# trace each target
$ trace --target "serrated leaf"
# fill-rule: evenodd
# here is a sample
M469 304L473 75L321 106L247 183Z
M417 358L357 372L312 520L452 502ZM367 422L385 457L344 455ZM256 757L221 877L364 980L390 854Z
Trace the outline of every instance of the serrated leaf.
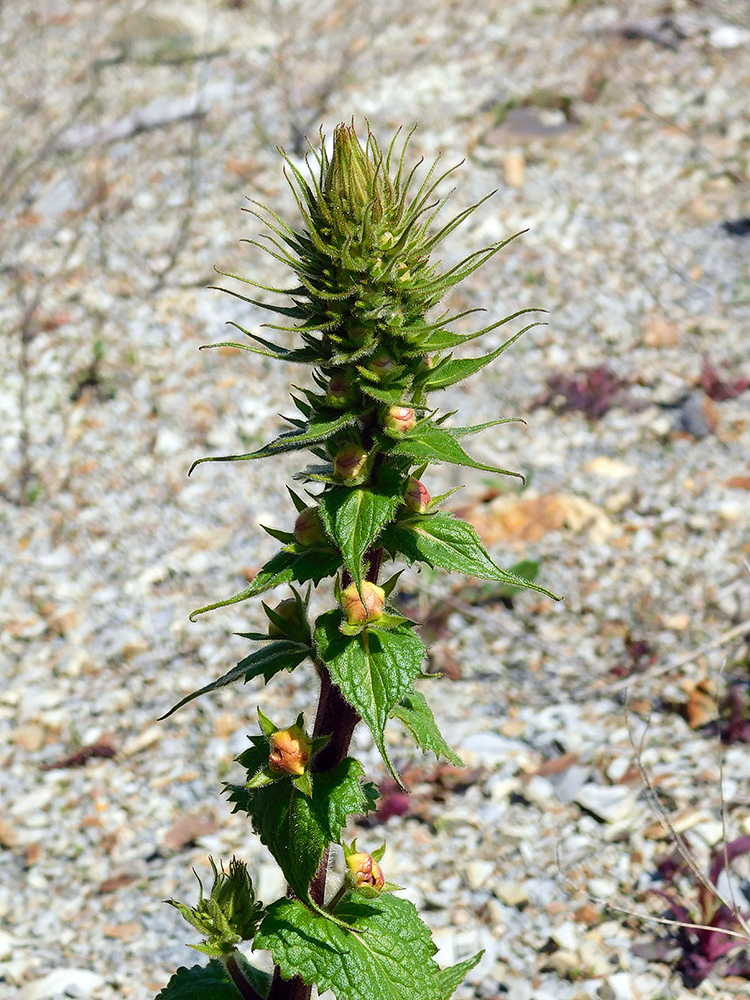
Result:
M282 435L256 451L239 455L219 456L211 456L195 460L188 473L189 476L196 466L207 462L242 461L264 458L290 451L309 448L313 444L326 440L338 431L356 422L357 415L352 413L344 413L332 420L326 419L319 414L313 413L310 420L302 426ZM310 408L295 398L295 402L301 410L305 409L309 412Z
M320 656L346 701L356 710L368 727L385 762L394 777L399 780L389 759L384 740L384 728L391 709L411 691L414 678L419 674L424 654L424 645L407 625L399 625L389 632L379 632L373 627L354 636L343 635L340 630L344 612L334 610L321 615L316 621L315 640Z
M311 582L316 586L323 578L335 575L342 562L340 554L331 547L303 547L290 546L272 557L256 575L245 590L229 598L205 606L195 610L189 616L190 621L194 621L197 616L209 611L239 603L285 583L300 583Z
M437 567L485 579L498 581L522 589L528 588L544 594L556 601L560 598L526 578L498 567L487 553L475 529L468 523L447 512L442 511L432 514L413 514L388 526L381 537L381 542L390 553L401 553L410 561L422 561L433 567Z
M449 513L442 511L432 514L415 514L388 527L389 545L393 545L410 560L425 562L430 566L491 580L505 580L507 576L490 558L473 526Z
M370 487L338 488L324 492L319 498L319 508L327 533L335 540L341 551L347 568L358 588L362 582L362 559L365 552L377 537L385 524L393 519L401 498L392 492Z
M239 1000L241 994L233 984L223 963L216 958L204 966L180 967L171 978L165 988L157 995L156 1000L209 1000ZM237 961L243 972L262 996L266 995L271 981L264 973L254 969L246 961Z
M436 724L432 711L422 692L412 691L393 709L392 716L403 722L411 732L417 745L423 752L432 751L438 757L443 756L453 765L459 767L465 766L463 761L447 743Z
M352 758L347 758L332 771L313 775L311 797L299 791L290 780L283 780L257 788L230 786L230 800L251 817L254 828L281 868L290 886L301 899L309 899L309 883L317 871L325 849L331 841L338 842L349 815L364 813L367 803L361 781L364 771L360 763ZM253 747L241 755L240 760L255 763L260 754L261 747Z
M313 654L313 650L305 644L286 640L278 640L264 646L243 659L225 675L183 698L160 719L166 719L183 706L203 695L240 680L246 683L262 674L267 682L277 673L284 669L291 671L305 659Z
M381 895L375 900L347 899L336 909L336 917L350 925L350 930L311 912L297 900L279 900L271 905L255 939L254 947L270 949L285 979L299 974L306 984L316 984L319 994L330 988L339 1000L444 1000L446 987L442 972L432 958L436 950L428 929L421 921L414 906L406 900L390 895Z
M463 982L468 972L472 970L482 958L483 952L482 950L471 958L442 970L440 974L443 990L443 1000L450 1000L454 992Z
M523 480L523 476L518 473L475 461L467 454L448 429L437 427L423 426L401 440L389 451L390 455L398 456L402 455L409 456L417 461L423 461L454 464L517 477Z
M437 365L421 383L425 391L432 391L445 388L464 380L482 369L493 361L533 326L544 325L539 323L534 323L528 325L495 350L483 356L470 359L449 359Z

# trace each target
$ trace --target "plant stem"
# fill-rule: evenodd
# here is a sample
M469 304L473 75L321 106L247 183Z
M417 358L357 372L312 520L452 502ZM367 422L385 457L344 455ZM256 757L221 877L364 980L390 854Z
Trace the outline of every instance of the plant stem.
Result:
M330 674L324 664L316 662L321 684L313 738L331 733L330 740L315 757L312 768L313 773L327 772L338 766L346 758L354 730L361 717L346 701L337 686L333 684ZM289 980L282 979L277 965L267 1000L309 1000L312 988L304 984L301 978L297 976ZM329 851L328 847L324 852L318 871L311 883L310 889L313 900L322 907L324 901ZM377 582L384 549L379 547L370 549L365 557L369 563L365 578L371 582Z
M245 1000L263 1000L262 996L258 993L252 985L246 978L236 958L236 951L223 959L226 970L233 983Z

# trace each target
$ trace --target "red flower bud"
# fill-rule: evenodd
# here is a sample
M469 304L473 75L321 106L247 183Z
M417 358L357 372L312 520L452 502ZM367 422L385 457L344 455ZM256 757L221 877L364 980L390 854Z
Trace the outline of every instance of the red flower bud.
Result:
M297 542L304 546L310 546L324 542L326 537L318 508L310 507L301 511L296 520L294 528L294 535Z
M367 470L367 462L368 456L366 451L358 445L351 443L342 447L336 454L334 460L334 476L346 485L356 485L364 481Z
M270 738L271 744L268 766L272 771L296 775L304 774L312 753L312 743L299 726L293 725L288 729L275 732Z
M341 605L345 612L349 625L358 625L376 621L382 617L385 599L384 589L368 581L364 581L361 588L362 592L361 597L355 584L352 584L341 593Z
M404 498L404 503L412 510L420 514L426 513L431 499L430 495L422 482L410 476Z
M369 853L363 852L349 854L346 858L346 863L355 887L368 886L378 890L382 889L385 881L380 868Z
M383 413L383 422L385 431L389 436L396 437L401 436L413 428L416 422L415 414L412 408L405 406L388 406Z

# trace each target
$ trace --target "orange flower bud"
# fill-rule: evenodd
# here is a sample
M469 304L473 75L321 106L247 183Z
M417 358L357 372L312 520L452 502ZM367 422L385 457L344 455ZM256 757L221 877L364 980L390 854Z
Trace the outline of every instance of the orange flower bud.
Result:
M407 484L407 488L404 498L404 502L409 508L418 513L423 514L427 511L431 498L423 483L411 476Z
M346 485L355 485L363 481L366 475L368 455L366 451L358 445L351 443L340 448L334 457L334 476Z
M375 584L365 580L362 584L362 596L358 593L356 585L352 584L341 593L341 605L345 612L349 625L358 625L375 621L382 617L385 599L384 589Z
M383 413L383 423L387 434L394 437L402 435L414 427L416 422L414 410L406 406L388 406Z
M369 853L363 852L349 854L346 858L346 863L355 886L368 886L374 889L379 890L383 888L385 881L380 868Z
M300 545L310 546L324 542L326 537L318 508L310 507L300 511L295 523L294 530L295 539Z
M298 776L304 774L312 753L312 742L298 725L293 725L288 729L275 732L271 737L271 749L268 765L271 770L276 772L290 774Z

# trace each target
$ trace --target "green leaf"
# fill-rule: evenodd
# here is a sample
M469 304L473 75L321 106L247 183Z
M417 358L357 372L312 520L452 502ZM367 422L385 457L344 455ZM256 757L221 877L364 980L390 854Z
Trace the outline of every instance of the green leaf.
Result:
M279 640L264 646L243 659L225 675L183 698L160 719L166 719L184 705L205 694L240 680L246 683L262 674L267 682L277 673L284 669L291 671L305 659L313 654L313 650L305 644L286 640Z
M276 554L260 570L245 590L229 598L205 606L191 612L189 621L194 621L197 616L212 610L241 602L282 584L292 582L303 583L311 581L316 585L325 577L333 576L341 565L342 560L340 554L331 547L303 547L292 545Z
M330 988L339 1000L444 1000L446 985L451 983L433 960L436 949L428 929L419 918L415 907L409 901L390 895L381 895L377 899L365 900L349 897L336 909L336 917L350 925L350 930L311 912L297 900L278 900L271 905L255 939L254 947L269 949L284 978L300 975L306 984L316 984L319 994Z
M421 383L422 387L427 391L442 389L464 380L479 371L494 360L526 332L535 326L544 325L539 323L531 323L495 350L486 355L471 359L449 359L439 363Z
M433 514L420 515L415 513L388 526L380 540L390 553L401 553L410 561L426 562L431 567L437 567L485 579L498 581L520 588L530 588L556 600L560 599L554 594L512 571L506 571L497 566L487 553L475 529L468 523L447 512L441 511Z
M207 462L240 461L264 458L292 450L307 449L310 445L326 440L338 431L356 422L357 415L353 413L344 413L332 420L324 418L321 414L313 413L310 420L303 426L281 435L276 439L263 447L253 452L240 455L212 456L196 460L189 469L189 476L196 466Z
M411 732L418 747L425 753L429 750L435 753L436 757L444 756L452 765L459 767L465 766L463 761L447 743L438 728L431 709L422 692L412 691L393 709L392 716L402 721Z
M361 782L364 772L361 763L349 757L332 771L313 775L311 797L299 791L290 780L285 779L257 788L230 786L230 800L240 809L250 815L254 828L281 868L290 886L301 899L309 900L309 883L317 871L325 849L331 841L338 842L349 815L364 813L368 804ZM241 755L240 761L255 764L262 748L253 747Z
M444 328L438 329L419 345L420 352L424 353L445 350L455 346L475 340L489 332L520 316L528 313L544 311L536 308L524 308L471 334L463 335L453 333ZM476 310L470 310L447 321L452 322Z
M482 950L471 958L442 970L440 974L443 988L443 996L444 1000L450 1000L454 992L463 982L467 973L476 966L483 956Z
M392 456L407 455L418 461L423 461L454 464L517 477L523 480L523 476L518 473L477 462L470 457L456 440L449 430L438 427L423 426L401 440L388 452Z
M401 497L376 488L360 487L355 489L337 488L324 492L319 498L319 509L327 532L335 540L341 551L347 568L358 587L362 584L362 556L379 534L385 524L393 519Z
M157 996L156 1000L217 1000L238 1000L241 995L232 982L222 962L215 958L207 966L179 967L166 986Z
M332 679L348 703L357 711L371 731L376 744L391 773L399 780L388 757L383 734L387 719L394 706L410 692L415 677L419 674L424 654L424 645L407 625L398 625L392 631L380 632L373 626L354 636L343 635L340 630L344 612L336 610L322 614L316 621L315 640L321 658L328 668Z

